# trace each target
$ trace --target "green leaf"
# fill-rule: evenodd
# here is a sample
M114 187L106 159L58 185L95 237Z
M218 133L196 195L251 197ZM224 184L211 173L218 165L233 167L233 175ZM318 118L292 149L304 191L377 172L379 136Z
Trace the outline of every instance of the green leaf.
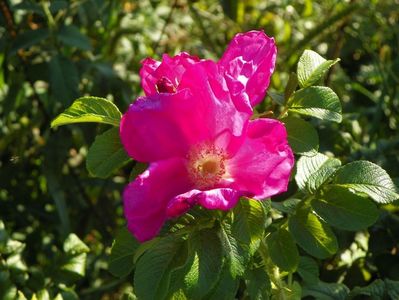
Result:
M377 165L367 161L355 161L344 166L338 169L334 178L333 184L354 190L354 191L367 194L369 196L378 203L389 203L399 198L396 188L392 180L384 169Z
M318 153L311 157L302 156L297 162L297 169L295 177L295 180L300 190L306 191L312 194L313 193L318 190L320 186L330 178L341 164L341 163L338 159L332 158L320 153Z
M131 160L129 156L126 153L120 141L119 128L112 128L97 136L94 142L89 149L87 156L86 165L87 169L91 175L96 177L105 178L109 177L114 171L118 169L126 163Z
M84 277L85 275L86 260L87 254L85 254L91 250L75 235L76 234L71 233L64 242L63 247L64 252L67 254L60 268L62 272L63 271L72 276L72 280L77 279L80 277ZM63 277L67 275L60 275Z
M316 284L319 280L319 268L315 260L309 257L305 256L301 256L300 259L298 269L297 271L304 281L308 284L312 285Z
M79 31L79 28L73 25L67 25L61 27L57 35L57 38L63 43L69 46L75 47L84 50L91 50L91 47L89 39Z
M302 297L312 296L318 300L346 300L349 293L348 287L343 284L339 283L328 283L320 281L316 285L304 286L302 292Z
M63 246L64 251L69 254L74 255L85 253L89 252L90 250L79 238L78 236L73 233L71 233L67 238L64 243Z
M300 114L306 115L314 117L325 120L340 122L342 121L342 110L339 98L334 91L327 87L317 86L313 86L298 90L293 94L288 103L289 111L296 112Z
M394 281L389 279L385 279L386 288L388 295L391 299L399 299L399 281Z
M226 260L229 266L232 277L235 278L244 274L245 270L249 257L249 249L245 249L241 246L236 238L232 234L232 230L230 224L224 223L220 229L219 233L222 242Z
M79 298L75 291L73 289L69 288L63 288L66 289L60 292L62 293L58 293L55 299L53 300L79 300Z
M327 60L322 57L317 53L311 50L305 50L301 56L299 60L297 70L298 76L298 80L301 87L307 87L315 84L319 82L323 76L333 65L337 63L340 59L331 60Z
M4 248L2 250L1 248L1 253L8 254L17 254L21 253L24 249L25 248L25 244L21 242L16 240L8 239L6 244Z
M279 105L283 106L285 105L285 101L284 96L283 94L269 91L268 90L267 94L272 100L274 102Z
M290 214L294 212L296 208L296 206L303 200L299 199L290 198L281 202L277 202L273 201L271 203L272 208L276 209L284 213L286 213Z
M73 233L68 236L63 245L63 249L67 256L63 260L63 262L60 267L61 272L60 277L64 280L71 280L73 281L85 276L85 271L87 254L85 254L91 250Z
M133 294L135 293L129 292L124 292L123 296L122 294L121 300L137 300L137 297ZM180 298L176 298L176 300L178 299Z
M10 273L8 270L4 270L1 267L0 272L0 299L9 300L15 300L17 295L17 289L10 279Z
M51 124L51 127L75 123L88 122L95 122L109 124L114 126L118 126L121 118L121 114L117 107L111 102L106 99L102 98L94 97L83 97L74 101L72 105L61 114L54 119Z
M111 249L111 253L108 259L108 270L115 276L120 277L124 277L128 275L132 271L134 266L133 259L136 250L140 245L130 232L126 228L122 228L118 233L114 241Z
M27 299L24 294L23 292L18 290L17 297L14 299L12 300L27 300ZM7 300L6 298L5 300Z
M228 264L224 264L222 271L216 286L212 293L207 300L228 300L235 299L239 286L240 280L237 278L233 278L230 272Z
M369 226L375 223L379 216L379 210L373 202L366 198L357 195L344 188L337 186L329 189L319 196L311 201L312 207L319 216L330 225L341 229L355 231L367 228Z
M189 299L207 299L218 282L223 266L223 261L224 261L222 244L216 230L212 229L207 229L199 231L193 233L189 240L189 255L194 256L194 260L190 270L184 279L187 286L187 295Z
M50 34L49 30L46 28L37 28L39 29L32 30L28 30L23 33L18 35L15 40L12 46L11 53L14 54L20 49L25 49L37 44L42 41L48 38Z
M306 207L302 207L297 210L296 214L289 217L289 230L298 244L308 253L318 258L326 258L334 254L338 249L338 244L335 236L329 225L323 222Z
M139 259L137 263L134 275L134 279L135 293L139 299L166 299L169 290L171 275L174 270L185 263L187 255L187 243L181 239L176 239L178 238L170 236L168 237L162 238L143 254Z
M288 137L288 141L292 149L296 154L307 155L311 156L316 154L318 150L319 146L319 139L318 134L315 128L309 123L299 118L288 116L280 121L284 122L287 130Z
M296 89L298 85L298 79L296 74L295 73L291 73L289 77L289 79L287 84L285 88L284 95L284 99L287 100L289 99L292 94Z
M43 290L38 291L36 295L37 300L49 300L51 299L49 294L47 290L45 289L41 289Z
M271 282L269 277L266 271L263 267L258 267L251 269L247 269L245 276L245 281L248 295L251 300L256 300L269 299L271 294Z
M66 262L62 264L61 269L63 271L65 271L69 273L73 273L71 275L82 277L86 276L85 275L85 270L87 253L83 253L78 255L69 256Z
M57 101L63 102L64 107L68 105L79 95L78 88L79 82L80 80L78 71L74 63L69 59L63 56L59 55L54 55L49 63L49 79L51 91Z
M352 290L348 296L348 299L352 299L356 297L361 295L370 297L372 299L384 299L385 291L385 284L383 280L379 279L377 279L370 284L366 286L362 287L356 287ZM396 298L391 298L394 299Z
M236 239L245 244L249 246L251 256L255 252L259 245L261 239L262 239L266 223L267 212L264 206L262 206L261 202L256 200L250 199L241 199L234 209L233 211L234 215L234 221L232 225L232 233Z
M282 228L270 234L266 239L267 244L269 253L272 260L281 270L290 272L290 273L294 272L297 268L299 263L299 255L297 247L295 243L291 234L285 229Z
M301 299L302 292L302 288L300 284L296 281L294 281L290 287L286 287L285 290L283 298L277 298L279 299L296 300Z

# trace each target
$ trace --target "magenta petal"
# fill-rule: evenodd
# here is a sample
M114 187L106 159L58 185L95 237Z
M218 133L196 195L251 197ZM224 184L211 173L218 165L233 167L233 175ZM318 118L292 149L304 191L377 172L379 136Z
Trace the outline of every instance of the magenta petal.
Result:
M150 164L149 168L126 187L123 194L124 208L124 213L128 223L128 229L138 240L142 242L150 239L157 235L160 229L167 218L166 211L168 204L175 196L185 192L191 188L191 184L188 179L184 162L182 159L170 159Z
M203 61L187 69L181 81L181 90L176 93L163 93L137 99L129 108L122 118L120 128L121 141L129 155L133 158L140 161L149 162L160 160L176 156L185 156L192 147L204 143L216 143L217 146L225 149L230 148L237 148L241 141L241 135L247 124L250 114L246 112L238 112L232 101L223 78L219 73L215 63L208 61Z
M211 61L202 61L187 69L180 84L181 89L187 88L195 95L196 101L195 109L201 125L210 133L210 137L209 141L214 141L219 147L227 147L228 144L235 144L240 137L245 129L251 114L247 109L239 110L236 106L232 99L224 77L219 71L217 64Z
M229 174L234 181L232 187L236 189L250 194L256 199L263 199L277 194L286 191L291 173L294 163L294 157L291 149L287 142L287 134L283 123L273 119L259 119L250 122L245 142L236 154L228 163Z
M157 93L156 86L157 82L164 77L169 79L177 87L186 69L190 66L198 62L199 60L197 57L189 55L188 53L183 52L173 57L172 57L164 53L161 63L150 58L148 58L142 61L142 67L140 71L141 83L146 95L152 95Z
M277 53L277 49L273 38L269 38L263 31L249 31L249 32L237 34L230 43L218 64L224 68L227 83L237 105L243 105L249 101L251 106L255 106L262 101L270 82L270 78L274 70L276 57Z
M227 188L218 188L220 189L215 189L204 191L199 195L198 199L198 203L205 208L209 209L213 209L228 210L234 207L237 203L239 199L242 195L242 192L233 189Z
M155 82L158 80L153 78L152 74L154 74L154 73L161 63L161 62L155 60L151 58L146 58L141 62L142 66L139 73L141 78L142 78L141 83L142 87L146 94L147 95L154 94L157 92L155 86Z
M177 156L184 156L189 146L187 140L182 131L184 128L181 127L185 120L185 116L190 110L190 92L186 90L175 94L158 94L148 97L140 97L130 106L127 112L123 116L120 125L120 135L122 144L129 155L136 160L144 162L151 162Z
M176 217L186 212L195 205L200 205L207 209L211 209L228 210L234 207L240 198L243 194L239 191L233 189L227 188L219 188L203 191L194 189L186 193L176 196L169 204L167 210L167 215L171 218Z

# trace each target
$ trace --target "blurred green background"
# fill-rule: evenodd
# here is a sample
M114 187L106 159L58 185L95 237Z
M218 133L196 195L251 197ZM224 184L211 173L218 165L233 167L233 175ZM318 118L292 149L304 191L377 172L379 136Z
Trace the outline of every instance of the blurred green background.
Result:
M110 179L91 178L85 169L85 156L96 135L104 130L106 126L91 124L63 126L55 130L50 129L50 121L65 109L79 96L88 95L111 98L122 111L142 93L138 73L141 60L148 56L160 59L163 53L174 54L183 51L205 58L217 60L235 33L261 28L277 41L278 59L270 90L281 92L304 49L312 49L329 59L340 57L342 61L326 76L326 83L338 93L343 104L344 120L341 124L326 124L312 119L320 134L320 152L329 151L345 162L357 159L366 159L382 165L398 185L399 170L399 0L342 1L338 0L315 1L309 0L294 1L238 0L104 1L100 0L34 1L0 0L0 202L0 246L0 299L31 298L35 292L37 299L55 298L66 299L119 299L125 291L131 290L131 278L115 279L107 270L107 255L118 228L124 225L120 194L135 164L130 163ZM329 282L343 282L350 287L366 285L378 278L399 279L399 211L397 206L386 205L378 223L368 230L366 241L358 238L355 232L339 234L341 251L332 258L319 262L322 280ZM261 112L269 110L272 102L269 98L257 109ZM90 251L86 256L87 250L77 237L87 245Z

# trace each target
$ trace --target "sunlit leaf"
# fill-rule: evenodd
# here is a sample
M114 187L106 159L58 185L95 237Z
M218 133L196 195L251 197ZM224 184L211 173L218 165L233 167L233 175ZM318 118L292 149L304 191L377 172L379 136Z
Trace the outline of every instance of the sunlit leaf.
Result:
M256 200L250 199L241 199L234 209L233 211L234 215L234 221L232 225L232 234L241 242L249 246L250 253L253 254L256 250L264 231L266 221L267 213L264 206L262 206L261 202Z
M318 134L315 128L309 123L299 118L290 116L280 120L284 122L287 130L289 144L294 152L298 154L311 156L317 153L319 145L319 139Z
M351 189L357 192L365 193L378 203L388 203L393 201L399 199L399 195L395 186L392 180L384 169L373 163L366 161L356 161L339 168L334 179L333 184Z
M314 193L320 186L330 178L341 164L340 160L335 158L331 158L323 154L319 153L311 157L302 156L297 163L297 171L295 176L295 180L299 188L310 193Z
M329 225L321 220L306 207L297 210L296 214L289 217L289 230L297 243L308 253L318 258L326 258L334 254L338 249L338 244L335 236Z
M191 268L185 278L185 281L187 285L187 295L192 299L204 299L209 297L217 284L223 268L223 246L216 230L212 229L206 229L193 233L189 240L189 255L194 255L194 260Z
M314 117L325 120L337 122L341 122L342 118L342 110L339 98L338 97L333 90L328 87L316 86L312 86L298 90L292 95L288 103L289 111L296 112L305 115Z
M114 126L118 126L121 118L121 114L118 108L111 102L106 99L102 98L94 97L83 97L74 101L72 105L52 121L51 127L75 123L89 122L93 122L109 124Z
M239 243L235 236L232 235L232 230L230 224L223 224L220 230L220 234L221 240L223 244L224 253L230 268L230 272L234 278L243 274L244 274L246 264L249 258L248 250L243 248Z
M301 87L307 87L318 83L323 76L329 69L332 66L337 63L340 59L331 60L327 60L322 57L317 53L311 50L305 50L299 60L297 70L298 76L298 80Z
M330 188L322 194L313 199L311 203L312 207L319 216L330 225L341 229L354 231L364 229L376 222L379 216L379 210L373 202L366 198L357 195L341 187L333 187L335 188Z
M129 156L126 153L120 141L119 132L119 128L111 128L102 134L97 136L94 142L89 149L86 162L86 166L91 175L102 178L106 178L110 176L113 172L122 166L126 163L131 160Z

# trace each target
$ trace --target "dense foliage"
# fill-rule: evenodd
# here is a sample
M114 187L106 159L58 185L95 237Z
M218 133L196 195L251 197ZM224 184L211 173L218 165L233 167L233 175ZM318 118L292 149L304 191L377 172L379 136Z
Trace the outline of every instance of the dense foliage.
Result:
M0 154L0 299L43 299L110 299L122 297L145 299L160 299L174 294L174 298L214 298L266 299L271 294L278 299L299 299L301 295L321 299L339 299L368 297L394 299L399 298L399 218L395 190L388 173L397 185L399 174L399 102L398 13L395 1L299 1L121 1L72 1L1 1L0 6L0 63L0 117L1 127ZM183 50L206 58L217 59L235 32L261 28L276 39L278 50L277 68L272 78L269 95L257 109L258 115L280 117L286 123L290 143L296 154L297 163L288 192L265 202L243 201L230 213L212 213L198 209L167 225L160 237L140 246L125 229L121 203L121 189L147 166L130 160L120 147L117 131L109 125L119 126L120 114L141 92L138 74L141 60L148 56L159 57L164 53L174 54ZM91 121L104 123L49 127L70 123L71 110L55 118L72 104L76 111L84 112L88 100L104 106L108 116L99 116L92 104ZM112 102L99 98L78 98L89 95L106 98ZM206 274L195 272L195 268L207 270ZM329 59L325 61L316 52Z

